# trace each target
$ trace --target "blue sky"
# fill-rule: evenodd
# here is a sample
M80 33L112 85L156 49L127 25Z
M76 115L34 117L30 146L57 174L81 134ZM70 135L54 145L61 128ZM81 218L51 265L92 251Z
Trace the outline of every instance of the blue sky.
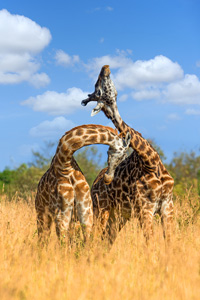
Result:
M97 124L111 125L102 112L93 118L89 114L94 104L84 108L80 104L89 92L93 91L97 76L103 64L109 64L112 74L112 78L118 91L118 106L122 118L135 129L141 132L144 137L154 139L170 161L174 151L195 151L199 154L200 142L200 21L199 15L200 5L199 0L163 0L73 1L37 1L7 1L0 9L0 101L1 105L0 116L1 157L0 171L7 166L13 168L32 160L32 150L40 150L46 141L57 142L64 132L77 125L96 123ZM100 148L105 158L106 148Z

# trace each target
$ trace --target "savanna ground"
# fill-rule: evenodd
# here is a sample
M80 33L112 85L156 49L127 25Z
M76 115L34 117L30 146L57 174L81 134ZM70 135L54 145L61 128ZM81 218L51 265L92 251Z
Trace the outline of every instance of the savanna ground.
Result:
M107 242L100 239L98 233L94 234L93 238L84 248L80 238L74 237L74 241L70 248L59 244L53 227L53 229L48 247L42 248L38 246L37 239L36 216L34 206L34 193L25 201L16 196L10 202L5 195L0 195L0 300L17 299L23 300L27 299L36 300L44 299L61 300L68 299L72 300L99 299L171 299L200 299L200 200L198 194L190 190L180 197L175 197L175 207L173 233L170 246L166 247L162 234L160 219L156 217L154 223L154 238L147 247L141 230L138 225L136 220L132 219L119 234L117 240L109 252Z

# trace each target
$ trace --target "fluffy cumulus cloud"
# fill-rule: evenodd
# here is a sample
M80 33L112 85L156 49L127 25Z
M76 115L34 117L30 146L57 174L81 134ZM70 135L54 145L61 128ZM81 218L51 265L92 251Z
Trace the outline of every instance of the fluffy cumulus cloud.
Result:
M71 56L62 50L57 50L55 55L55 59L57 63L57 64L68 67L71 66L72 66L76 63L79 63L80 61L80 59L78 55L75 55Z
M178 79L183 77L183 71L179 64L175 62L173 62L168 58L161 55L149 60L140 60L134 61L127 55L130 54L130 50L125 51L118 51L118 54L114 56L109 55L92 59L86 66L87 69L92 75L98 73L103 65L108 64L112 70L118 69L112 73L113 79L115 83L117 89L122 90L126 88L130 88L135 89L147 87L163 83L167 83Z
M179 120L181 119L179 115L176 113L172 113L168 115L168 119L171 120L176 120L174 121Z
M165 56L160 55L148 60L141 60L133 61L130 56L131 50L119 51L116 55L112 56L108 55L100 57L94 58L85 65L87 70L91 76L96 78L102 66L107 64L110 65L111 71L111 75L117 90L125 91L125 94L118 100L125 101L128 97L138 101L153 99L163 102L169 102L180 105L200 105L200 80L196 75L190 74L184 74L184 72L180 65L176 62L174 62ZM130 93L127 93L128 89Z
M34 137L41 137L45 139L53 138L57 138L58 139L67 131L76 126L73 122L61 116L62 117L57 117L51 121L46 120L30 130L30 135Z
M161 55L146 61L139 60L128 64L120 68L114 76L115 83L118 89L131 88L139 88L137 87L143 88L147 86L157 85L163 83L170 82L177 79L182 78L183 74L183 71L180 66L176 62L172 62L171 60L164 56Z
M186 114L191 115L196 115L196 116L200 115L200 110L198 109L187 109L185 112Z
M26 80L37 87L46 85L50 80L46 73L39 73L40 65L37 56L49 43L51 39L50 31L46 28L39 25L27 17L20 15L13 15L4 9L0 11L0 84L6 84L19 83Z
M161 93L160 93L159 89L140 89L142 90L135 91L131 93L132 98L139 101L144 100L156 99L160 98Z
M114 56L108 55L91 59L85 66L86 69L92 77L96 78L100 71L103 65L109 65L111 69L118 69L120 70L125 68L134 61L131 60L131 59L126 56L126 54L122 53L118 53L118 54Z
M88 93L84 92L80 89L75 87L71 88L70 88L64 93L60 93L53 91L48 91L43 94L32 97L22 102L22 105L26 105L31 107L34 111L37 111L46 112L52 115L57 115L70 114L76 110L78 109L82 109L81 103L81 99L82 100L86 98Z
M185 104L196 104L200 105L200 82L197 76L196 75L192 75L186 74L184 78L181 80L171 83L167 86L165 91L164 94L166 100L173 103L178 104L184 105Z

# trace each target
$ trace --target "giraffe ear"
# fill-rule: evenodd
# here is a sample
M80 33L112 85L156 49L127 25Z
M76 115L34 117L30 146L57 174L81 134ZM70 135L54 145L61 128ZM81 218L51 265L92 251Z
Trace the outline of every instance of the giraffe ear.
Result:
M131 140L131 134L128 132L127 132L124 140L126 144L126 147L129 147Z
M118 130L115 128L114 130L116 135L118 135Z

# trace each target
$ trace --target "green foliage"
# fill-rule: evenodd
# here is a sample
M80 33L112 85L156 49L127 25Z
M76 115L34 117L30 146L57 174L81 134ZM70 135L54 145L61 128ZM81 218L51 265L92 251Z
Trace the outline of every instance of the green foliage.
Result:
M192 186L196 189L198 188L200 193L200 156L197 156L195 152L191 151L190 153L183 152L179 153L175 152L172 160L168 166L167 167L170 173L173 177L175 181L175 192L176 192L180 195L184 194L186 189L189 189L190 186Z
M24 196L26 192L34 191L37 187L38 182L43 173L43 170L33 167L29 167L25 164L21 164L17 169L13 170L7 169L0 173L0 190L1 192L5 192L9 197L9 199L12 199L13 195L17 192L18 192L20 196Z
M198 192L199 197L200 195L200 170L198 170L197 175L197 182Z
M85 148L78 151L77 152L74 156L85 177L87 181L91 188L93 182L98 174L99 172L102 168L100 165L101 154L98 154L98 151L96 147L95 146L86 147Z
M6 168L4 171L0 172L0 193L6 193L11 200L16 192L24 198L28 192L36 191L39 180L48 168L52 158L54 143L46 143L41 151L35 152L33 150L33 158L31 163L27 164L22 164L17 168L13 170ZM178 153L174 153L174 157L166 167L169 172L173 177L175 181L174 194L178 196L183 196L192 185L194 193L200 196L200 157L193 151L189 153L184 152ZM99 154L96 146L91 147L86 147L76 152L74 156L85 176L91 188L93 182L100 171L103 167L100 163L101 159L101 154ZM165 160L166 158L161 148L154 143L151 139L150 142L158 152L162 160Z
M33 152L33 161L28 164L23 163L17 168L11 171L8 167L2 172L0 172L0 193L6 193L9 197L9 199L12 199L16 192L22 197L26 197L26 194L29 192L35 191L38 183L41 177L48 168L51 160L51 152L54 145L53 143L45 143L45 145L41 152Z
M2 172L0 172L0 193L6 193L11 201L16 192L25 199L28 192L36 191L38 183L41 177L49 167L52 158L50 154L54 145L53 143L46 143L44 147L41 152L33 152L33 159L31 163L27 164L22 164L17 168L13 170L7 168ZM91 186L97 175L102 167L99 164L101 158L101 154L98 154L98 151L96 147L86 147L76 152L75 158L84 174L88 183Z

